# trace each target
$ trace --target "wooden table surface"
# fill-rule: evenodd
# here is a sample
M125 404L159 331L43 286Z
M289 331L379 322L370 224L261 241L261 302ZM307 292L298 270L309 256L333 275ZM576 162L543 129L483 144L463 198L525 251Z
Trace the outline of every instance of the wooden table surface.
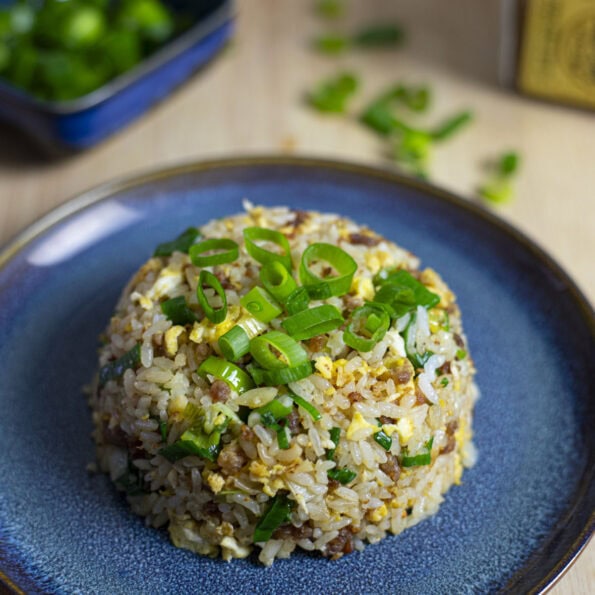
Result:
M384 155L386 145L355 122L355 114L376 92L396 81L431 83L435 99L431 121L467 107L476 114L472 125L436 150L430 170L432 182L470 198L483 178L482 163L508 149L520 151L523 161L515 199L497 211L542 246L567 270L592 302L595 295L595 268L592 261L595 244L595 114L526 99L497 86L498 1L453 0L383 1L349 0L347 15L334 26L320 21L308 0L245 0L238 3L237 36L223 54L165 102L117 136L89 152L61 161L46 161L28 141L6 126L0 126L0 246L44 213L83 190L116 177L185 161L239 154L289 153L338 158L392 167ZM348 30L363 22L400 21L408 32L408 42L402 49L348 53L336 59L312 53L308 43L313 34L334 28ZM304 107L302 96L316 81L341 69L349 69L361 75L362 88L348 117L322 116ZM557 594L595 593L595 546L593 542L550 592Z

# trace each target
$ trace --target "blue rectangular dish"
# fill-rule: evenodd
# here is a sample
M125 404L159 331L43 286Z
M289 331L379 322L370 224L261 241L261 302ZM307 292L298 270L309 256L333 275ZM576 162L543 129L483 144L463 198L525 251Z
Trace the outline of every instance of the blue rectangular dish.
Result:
M64 154L88 148L100 142L130 123L184 82L193 72L208 61L221 49L232 33L232 0L205 0L201 2L170 2L175 10L183 9L196 15L197 21L189 30L165 45L132 69L89 94L71 101L52 102L40 100L0 79L0 119L7 121L25 131L53 153Z

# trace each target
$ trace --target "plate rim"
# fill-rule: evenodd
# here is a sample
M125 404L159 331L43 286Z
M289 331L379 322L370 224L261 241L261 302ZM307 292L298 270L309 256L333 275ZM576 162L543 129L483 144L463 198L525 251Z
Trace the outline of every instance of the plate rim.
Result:
M64 221L101 202L133 188L193 173L203 173L219 170L258 167L297 167L329 170L340 173L348 173L364 178L372 178L398 186L403 186L428 194L464 211L496 229L524 248L561 282L578 308L593 338L595 338L595 314L586 296L577 284L555 259L534 240L498 215L481 206L450 191L429 183L402 175L386 168L346 160L318 157L256 154L188 161L159 168L154 168L118 177L76 194L50 210L19 232L0 247L0 273L31 243ZM531 587L529 593L546 593L566 574L589 543L595 529L595 511L591 511L588 521L553 568L536 584ZM522 568L518 569L505 585L505 590L518 583L536 563L531 556ZM0 585L18 594L26 593L0 569ZM568 517L575 507L571 507L567 513ZM0 553L6 553L4 548L0 546Z

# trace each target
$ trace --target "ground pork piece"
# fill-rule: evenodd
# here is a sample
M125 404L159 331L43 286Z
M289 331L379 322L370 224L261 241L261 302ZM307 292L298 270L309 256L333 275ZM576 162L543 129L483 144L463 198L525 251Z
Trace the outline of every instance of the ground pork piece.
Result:
M338 488L341 485L339 481L333 479L329 479L328 482L328 491L334 490Z
M377 246L382 240L382 238L369 235L365 234L355 233L350 233L349 236L349 243L356 245Z
M455 433L458 428L458 420L450 421L446 426L446 430L447 442L445 446L440 450L440 454L447 454L451 452L455 449L456 445L456 440L454 436Z
M343 297L344 304L347 311L350 312L363 305L364 301L361 297L348 294Z
M378 419L382 425L394 424L396 420L387 416L380 416Z
M353 403L363 400L363 396L358 392L350 392L347 396L350 402Z
M420 388L416 386L415 391L416 399L415 404L417 405L421 405L429 403L429 402L426 397L423 393Z
M396 384L405 384L409 382L412 376L413 372L411 365L404 364L395 368L391 373L391 377Z
M400 476L401 470L397 457L391 454L387 454L387 462L383 463L379 465L380 469L388 476L389 476L394 483L398 483L397 482Z
M326 344L326 337L322 335L318 335L310 339L308 345L309 349L313 352L318 352L322 350Z
M453 338L456 344L459 348L463 348L464 346L464 342L462 338L459 334L455 333L453 333Z
M230 279L224 272L220 270L216 270L214 273L216 278L218 279L224 289L233 289L234 287Z
M323 555L332 559L338 559L344 554L348 554L354 551L353 542L353 534L349 527L345 527L340 530L338 535L334 539L327 543Z
M292 434L297 434L301 427L301 421L298 413L294 408L287 417L287 426Z
M229 398L231 394L231 390L229 386L224 381L220 380L215 380L210 388L209 393L213 401L225 403Z
M238 442L233 442L223 448L219 454L217 459L217 463L225 475L233 475L240 471L246 462L246 458L243 451L237 443Z
M295 541L311 538L313 533L313 529L310 525L305 523L300 528L290 524L279 527L273 534L273 539L291 539Z
M443 365L438 368L437 369L438 374L441 375L450 374L451 372L451 365L449 361L446 361Z
M240 437L241 439L246 441L250 441L250 442L255 440L255 435L251 428L246 424L241 425L240 433Z

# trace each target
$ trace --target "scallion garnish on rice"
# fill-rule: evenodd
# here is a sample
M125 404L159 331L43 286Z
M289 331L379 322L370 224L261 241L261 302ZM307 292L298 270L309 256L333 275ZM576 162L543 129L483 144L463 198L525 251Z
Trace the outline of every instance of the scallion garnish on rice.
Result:
M237 366L223 359L212 356L210 356L198 367L198 374L203 377L210 375L227 383L236 392L241 393L249 389L254 387L254 383L251 377L243 370Z
M161 303L161 307L162 311L166 316L175 325L181 325L192 324L200 318L197 315L188 305L185 296L179 296L167 300Z
M247 252L257 261L262 264L268 264L274 262L279 262L288 270L292 269L291 253L288 240L282 233L268 228L256 227L249 227L244 229L243 233ZM281 252L274 252L266 249L256 243L257 241L274 243L283 251Z
M222 238L224 239L207 239L191 246L189 252L190 259L195 266L205 267L223 264L235 261L239 255L239 248L237 243L230 239Z
M141 348L140 344L136 344L135 346L115 361L110 362L101 368L99 372L99 386L102 387L109 381L118 379L123 375L126 369L135 368L140 364L141 358Z
M279 305L266 290L256 285L240 299L241 305L256 318L262 322L267 323L276 318L282 313L282 309Z
M207 318L216 325L226 319L227 313L227 301L226 294L218 278L212 273L203 269L200 274L196 292L197 298ZM210 303L204 289L205 285L213 289L220 300L222 305L216 308Z
M298 406L302 408L311 416L314 421L318 421L321 419L321 415L319 411L311 404L303 398L299 396L292 393L288 393L288 395Z
M313 308L299 312L286 318L281 324L290 336L297 340L306 340L321 334L326 333L339 327L344 321L340 311L336 307L329 304L324 304Z
M294 507L294 502L289 499L285 494L277 494L271 501L269 506L255 528L253 539L255 543L268 541L272 536L275 530L282 525L290 520L291 512Z
M312 299L324 299L334 296L342 296L350 291L353 277L357 269L357 263L347 252L335 245L324 243L315 243L308 246L302 254L299 272L300 279ZM321 276L312 271L311 266L316 262L325 264L335 271L337 275Z
M239 325L236 325L219 338L218 343L220 350L226 359L233 362L237 361L249 352L250 344L250 338L247 332Z
M297 289L297 284L286 267L279 261L273 261L262 265L260 272L260 278L266 290L278 301L284 304L292 293Z
M431 452L433 441L433 436L425 443L423 451L413 456L409 455L406 448L404 448L402 453L400 462L403 467L407 467L422 466L431 464Z
M366 352L371 351L374 347L384 336L390 326L390 318L386 311L370 303L358 308L354 311L350 322L343 334L343 339L345 344L361 352Z
M267 370L279 368L293 367L304 363L308 361L308 357L306 352L301 345L289 336L278 331L271 331L267 333L251 340L250 345L250 352L256 362ZM278 357L271 349L275 350L279 355Z
M171 256L175 252L188 253L190 248L200 236L199 230L191 227L186 230L176 238L171 241L159 244L155 250L153 256L158 257L164 257Z
M327 473L329 479L337 481L343 485L347 484L354 480L357 476L357 473L349 469L345 468L333 468L335 469L330 469Z

